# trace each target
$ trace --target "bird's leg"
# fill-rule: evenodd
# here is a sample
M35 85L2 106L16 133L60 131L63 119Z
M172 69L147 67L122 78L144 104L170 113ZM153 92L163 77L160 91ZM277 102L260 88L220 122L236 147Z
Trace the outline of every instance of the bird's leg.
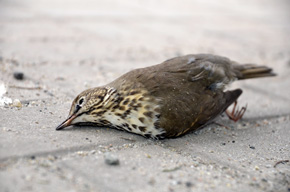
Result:
M225 111L228 117L235 122L236 122L242 118L247 108L247 104L246 106L241 108L241 109L240 111L238 107L236 111L237 101L235 101L234 104L232 111L233 112L229 112L228 110Z

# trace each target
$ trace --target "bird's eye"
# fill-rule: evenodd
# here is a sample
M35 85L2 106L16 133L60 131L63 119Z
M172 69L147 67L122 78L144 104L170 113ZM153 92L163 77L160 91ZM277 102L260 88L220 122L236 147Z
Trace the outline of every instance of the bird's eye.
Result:
M82 105L84 101L84 98L81 98L78 103L80 105Z
M80 98L76 104L75 107L75 112L78 112L82 107L83 102L84 104L84 98Z

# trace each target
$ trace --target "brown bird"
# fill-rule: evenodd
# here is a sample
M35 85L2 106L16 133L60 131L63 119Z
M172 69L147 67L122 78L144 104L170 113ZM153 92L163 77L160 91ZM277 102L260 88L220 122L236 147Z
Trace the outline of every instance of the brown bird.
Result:
M265 66L259 66L251 64L247 64L241 65L224 57L208 54L195 54L172 58L160 64L148 67L133 70L123 75L107 85L86 90L79 94L74 100L71 107L68 118L55 129L60 130L70 125L92 124L98 126L103 126L115 128L123 130L144 136L148 138L160 139L180 136L204 126L211 122L219 115L225 111L231 104L236 102L243 90L239 89L228 91L224 91L225 86L236 80L262 77L273 76L272 69ZM235 121L241 118L246 109L244 107L241 111L228 113L229 117Z

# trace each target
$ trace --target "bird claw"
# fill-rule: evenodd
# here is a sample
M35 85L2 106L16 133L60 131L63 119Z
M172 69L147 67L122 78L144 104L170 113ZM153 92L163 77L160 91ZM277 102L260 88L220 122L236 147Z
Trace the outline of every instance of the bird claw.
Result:
M225 111L228 117L235 122L236 122L241 119L246 111L247 107L247 104L246 106L241 108L241 109L240 111L238 107L236 111L237 101L235 101L234 104L232 111L233 112L229 112L228 110Z

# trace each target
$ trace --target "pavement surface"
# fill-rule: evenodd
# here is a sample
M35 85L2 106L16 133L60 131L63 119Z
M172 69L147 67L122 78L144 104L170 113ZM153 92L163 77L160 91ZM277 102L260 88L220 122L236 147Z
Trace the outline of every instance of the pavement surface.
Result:
M27 191L169 191L290 191L290 25L289 2L285 0L219 0L144 1L140 0L135 1L53 0L0 0L0 175L0 192ZM215 120L229 128L213 124L204 129L176 139L168 139L159 141L149 140L137 135L112 129L92 127L74 127L61 131L55 131L55 127L67 117L70 105L75 96L85 89L105 84L130 70L159 63L169 58L190 53L211 53L225 56L242 63L256 63L272 67L279 76L276 77L235 82L229 89L240 87L245 91L239 100L239 106L248 105L248 109L242 121L234 123L223 117ZM24 80L20 76L17 72L24 73Z

